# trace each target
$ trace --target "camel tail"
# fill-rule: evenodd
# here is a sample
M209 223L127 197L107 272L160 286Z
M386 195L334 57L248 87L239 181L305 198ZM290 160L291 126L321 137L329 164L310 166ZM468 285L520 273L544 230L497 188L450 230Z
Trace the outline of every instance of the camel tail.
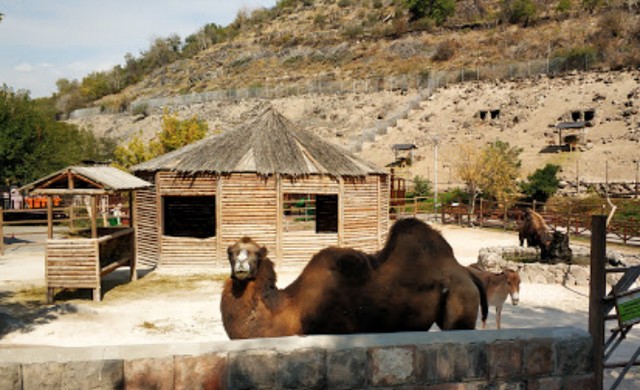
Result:
M482 319L483 327L486 325L486 321L488 316L488 301L487 296L486 289L483 283L478 276L473 273L474 272L468 271L471 277L478 289L480 293L481 318Z

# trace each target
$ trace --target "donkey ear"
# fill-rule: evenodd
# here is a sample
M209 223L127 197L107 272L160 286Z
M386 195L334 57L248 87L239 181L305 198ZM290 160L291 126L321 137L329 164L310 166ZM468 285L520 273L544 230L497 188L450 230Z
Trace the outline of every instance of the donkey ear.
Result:
M268 253L268 248L267 250L266 246L261 246L258 252L258 256L260 259L264 259L266 258Z

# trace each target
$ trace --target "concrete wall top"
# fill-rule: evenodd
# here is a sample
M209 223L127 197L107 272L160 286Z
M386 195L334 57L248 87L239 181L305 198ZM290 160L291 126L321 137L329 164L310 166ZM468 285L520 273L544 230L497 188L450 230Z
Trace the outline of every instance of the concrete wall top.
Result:
M126 360L148 358L159 358L178 355L194 356L214 352L227 352L253 350L272 350L281 352L307 348L314 348L332 350L410 345L422 345L456 343L492 343L496 341L526 339L571 339L590 338L590 334L583 330L571 327L495 330L410 332L378 334L297 336L278 338L267 338L218 342L159 344L116 345L77 347L7 345L0 348L0 363L31 363L85 361L92 360L121 359Z

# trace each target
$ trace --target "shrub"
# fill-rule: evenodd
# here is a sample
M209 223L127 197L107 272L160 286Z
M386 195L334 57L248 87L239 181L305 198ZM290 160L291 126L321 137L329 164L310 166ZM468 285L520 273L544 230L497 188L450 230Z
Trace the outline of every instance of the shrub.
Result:
M552 164L547 164L542 168L537 170L527 178L527 181L521 184L521 191L531 200L546 202L552 195L556 193L559 185L559 179L557 178L557 174L560 169L560 166Z
M431 186L431 182L427 179L426 179L419 175L414 177L413 182L414 187L413 192L413 197L425 197L430 195L432 191Z
M436 46L436 50L432 58L433 61L437 61L441 62L450 60L454 56L456 52L457 46L456 42L452 39L448 39L441 42Z
M521 23L526 26L529 22L537 13L537 8L535 3L531 0L503 0L502 7L502 18L508 22L513 24L517 24Z
M343 8L351 6L351 0L339 0L337 4L339 7Z

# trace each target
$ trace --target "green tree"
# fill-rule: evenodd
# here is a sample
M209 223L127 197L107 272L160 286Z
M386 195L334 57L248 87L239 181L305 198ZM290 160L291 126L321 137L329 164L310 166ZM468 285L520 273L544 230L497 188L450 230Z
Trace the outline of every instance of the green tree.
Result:
M410 21L416 21L426 17L431 19L436 22L437 25L442 25L447 19L447 18L455 13L455 0L404 0L405 5L409 11L410 15Z
M4 85L0 90L0 183L5 184L25 184L54 171L61 169L68 165L76 164L86 159L109 159L112 154L113 142L96 138L90 131L80 129L76 126L55 120L56 110L52 99L31 100L28 93L14 92Z
M432 191L431 184L429 180L425 178L420 175L414 176L413 183L414 187L413 192L414 197L425 197L430 195Z
M143 142L141 132L137 135L125 146L119 146L115 148L116 165L125 169L177 149L181 147L201 139L205 137L208 131L208 126L206 122L199 119L195 116L185 120L181 120L175 115L165 109L162 119L161 130L154 138L147 143Z
M502 13L503 19L512 24L518 24L520 23L527 26L531 18L535 17L537 10L536 4L531 0L503 0L502 5Z
M501 202L506 201L510 195L515 194L518 189L516 180L520 174L521 161L519 156L524 149L510 146L508 142L497 141L486 146L482 151L480 159L482 174L479 180L479 185L485 195L496 199Z
M522 191L529 199L538 201L545 202L554 194L557 192L559 184L559 179L557 178L557 174L560 170L560 166L552 164L546 164L543 168L537 169L535 172L528 176L527 181L522 183L521 186Z

